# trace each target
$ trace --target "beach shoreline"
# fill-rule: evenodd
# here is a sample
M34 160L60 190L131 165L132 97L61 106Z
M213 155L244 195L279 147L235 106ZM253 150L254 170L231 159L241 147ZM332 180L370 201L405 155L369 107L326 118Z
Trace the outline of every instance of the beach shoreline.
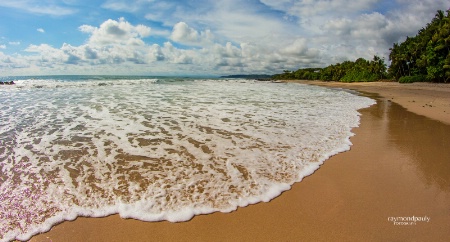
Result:
M360 92L376 93L387 100L394 102L406 108L408 111L434 119L447 124L450 124L450 84L438 83L417 82L415 83L403 84L396 82L361 82L349 83L329 81L288 80L287 80L283 80L280 82L289 83L296 83L321 86L335 88L341 88L353 90Z
M361 110L361 125L353 130L356 136L351 137L352 146L350 151L341 153L330 158L312 175L305 178L278 197L267 203L260 203L242 208L230 213L217 213L196 216L190 221L181 223L159 222L143 222L131 219L121 219L117 214L103 218L80 218L54 226L51 231L33 237L30 241L135 241L142 240L165 241L327 241L331 239L336 241L443 241L450 236L450 153L448 149L450 139L446 134L450 133L450 95L444 96L450 92L450 87L430 84L362 83L333 83L310 81L288 81L293 82L354 90L376 99L378 104ZM413 218L424 218L411 224L404 224Z

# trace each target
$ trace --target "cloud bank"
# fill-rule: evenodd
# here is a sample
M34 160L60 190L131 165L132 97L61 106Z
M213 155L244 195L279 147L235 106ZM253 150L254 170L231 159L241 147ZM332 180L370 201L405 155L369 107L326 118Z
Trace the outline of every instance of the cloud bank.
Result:
M354 60L360 57L370 59L375 55L387 58L390 47L396 42L404 40L407 35L413 36L432 19L437 10L446 8L447 2L443 0L403 0L391 1L369 0L356 1L344 0L326 0L312 1L306 0L214 1L176 1L142 0L131 1L119 0L108 0L101 5L102 9L121 15L140 17L141 21L130 21L123 17L115 19L106 18L97 25L81 24L76 31L86 39L82 44L74 44L64 38L58 48L45 43L33 43L16 53L6 53L12 44L0 42L0 67L3 72L11 75L24 74L113 74L160 75L211 74L216 75L242 73L278 73L286 69L295 69L309 67L320 67L346 60ZM29 1L3 1L0 6L54 16L59 9L62 15L72 14L79 11L68 6L50 5L47 10L41 5L33 5ZM38 28L37 32L49 34L49 29Z

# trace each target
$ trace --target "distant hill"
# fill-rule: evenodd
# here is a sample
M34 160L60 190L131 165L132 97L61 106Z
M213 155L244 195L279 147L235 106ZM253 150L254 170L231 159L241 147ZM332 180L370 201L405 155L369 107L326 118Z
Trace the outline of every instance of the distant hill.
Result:
M263 75L255 74L251 74L249 75L233 75L221 76L221 78L236 78L253 79L270 79L273 77L270 75Z

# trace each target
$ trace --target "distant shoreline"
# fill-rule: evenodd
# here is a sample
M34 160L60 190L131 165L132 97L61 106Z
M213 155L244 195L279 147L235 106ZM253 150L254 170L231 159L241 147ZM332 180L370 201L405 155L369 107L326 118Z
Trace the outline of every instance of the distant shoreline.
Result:
M253 79L265 79L270 80L272 79L272 75L268 75L252 74L247 75L243 74L239 74L235 75L232 75L220 76L220 78L236 78Z

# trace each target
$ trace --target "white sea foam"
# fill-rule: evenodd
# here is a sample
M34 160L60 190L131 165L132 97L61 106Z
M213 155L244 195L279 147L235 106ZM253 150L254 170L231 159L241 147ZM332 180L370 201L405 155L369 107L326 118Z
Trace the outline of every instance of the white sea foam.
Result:
M357 110L374 104L373 100L343 91L293 84L278 84L239 80L228 81L206 80L161 83L154 79L139 80L111 81L106 80L67 82L55 80L19 81L16 88L1 89L0 124L0 218L0 240L5 241L16 238L24 241L34 234L48 230L53 224L81 216L100 217L116 213L123 217L151 221L167 220L175 222L188 220L196 215L217 211L230 212L238 207L272 199L306 176L312 174L329 156L350 149L351 128L358 126L359 118Z
M146 84L157 83L159 79L153 78L131 79L116 79L110 80L106 79L98 80L76 80L78 79L69 80L54 78L47 79L35 78L30 79L19 79L14 81L15 85L11 85L3 86L3 88L51 88L85 87L110 86L125 86L142 84Z

